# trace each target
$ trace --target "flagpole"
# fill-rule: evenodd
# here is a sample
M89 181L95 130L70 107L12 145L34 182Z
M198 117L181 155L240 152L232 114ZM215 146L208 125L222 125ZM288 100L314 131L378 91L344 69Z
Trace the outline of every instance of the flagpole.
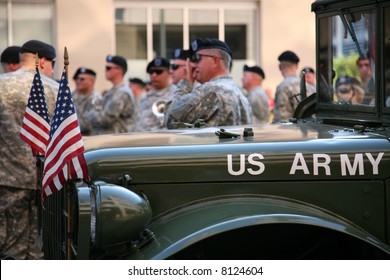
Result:
M39 152L36 152L35 158L36 160L36 198L37 216L37 220L38 234L41 235L42 228L41 223L41 208L40 210L41 202L41 190L39 190L39 170L41 167L41 163L39 159ZM35 61L36 71L38 71L39 61L39 57L37 52L36 54Z
M40 204L39 201L39 197L40 195L38 193L39 185L38 177L39 171L38 173L39 164L38 166L39 161L38 157L39 153L37 152L35 157L36 159L36 190L37 194L36 195L36 203L37 208L38 208ZM37 54L36 52L35 62L36 70L38 70L39 62L38 52ZM38 213L38 231L40 234L40 220L39 209L37 209Z
M58 95L55 107L54 114L50 127L43 174L42 187L42 200L56 192L62 190L60 198L63 211L61 220L67 224L58 238L67 245L57 249L62 251L61 255L65 259L71 259L76 258L77 253L73 254L75 249L72 245L72 233L74 230L74 221L71 216L73 208L73 194L76 188L75 179L88 179L88 168L84 156L84 146L72 97L67 77L69 58L67 49L65 47L64 54L64 67L61 73L61 80L59 86ZM54 232L58 232L58 228L54 224L51 228ZM62 155L68 155L63 158Z
M66 78L68 79L68 73L69 57L68 52L66 46L64 49L64 62L66 74Z
M71 203L71 186L70 181L71 177L70 170L70 163L68 160L67 165L67 167L68 179L66 183L67 189L66 187L67 193L67 257L69 261L71 258L71 213L70 209ZM66 47L65 45L64 52L64 59L65 71L66 79L68 79L68 73L69 57L68 52Z

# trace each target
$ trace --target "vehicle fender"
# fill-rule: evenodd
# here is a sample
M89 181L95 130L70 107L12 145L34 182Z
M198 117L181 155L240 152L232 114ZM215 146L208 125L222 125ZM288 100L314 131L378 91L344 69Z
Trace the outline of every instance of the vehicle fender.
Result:
M214 198L186 205L167 214L159 217L155 217L154 221L149 225L149 229L155 234L156 240L141 249L139 253L135 254L130 258L155 259L165 259L193 244L207 238L220 233L244 227L277 223L283 223L309 225L330 229L350 235L365 241L385 251L390 254L390 248L382 242L355 225L348 222L337 216L322 209L297 201L284 199L276 197L257 196L225 197Z

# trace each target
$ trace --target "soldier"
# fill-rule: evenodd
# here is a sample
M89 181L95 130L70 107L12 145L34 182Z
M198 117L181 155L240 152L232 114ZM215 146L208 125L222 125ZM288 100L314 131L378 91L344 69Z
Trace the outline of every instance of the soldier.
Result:
M165 103L168 102L173 93L176 89L176 86L171 83L171 76L169 71L170 67L170 63L168 59L163 57L157 57L147 64L146 72L150 74L150 80L154 88L141 97L140 102L135 131L149 131L159 129L163 127L164 114L163 116ZM161 102L161 117L157 116L153 112L153 105L157 102Z
M264 71L257 65L252 67L245 65L243 69L243 79L242 77L243 88L245 89L244 93L248 99L252 109L253 117L253 124L259 124L264 123L269 121L269 114L270 116L269 108L268 97L266 93L262 87L262 82L265 77Z
M335 84L336 89L335 92L336 92L339 104L362 104L364 97L365 92L361 85L361 84L356 78L348 76L340 76L336 81L336 86Z
M94 88L96 76L96 72L90 69L83 67L78 68L73 77L74 82L75 80L76 87L72 94L72 96L77 114L80 128L82 135L93 135L93 132L89 123L87 117L88 112L97 104L102 100L101 96Z
M146 84L142 79L134 77L129 79L129 86L133 93L137 104L139 104L140 99L146 92Z
M176 49L174 52L173 56L173 60L170 66L171 71L172 81L174 84L178 84L181 79L185 78L186 74L186 60L191 58L191 54L190 50Z
M313 68L309 67L304 67L301 72L305 71L305 77L306 83L307 83L315 87L316 86L316 82L315 71Z
M370 105L373 106L375 102L375 88L374 79L371 66L370 60L366 57L359 57L356 62L359 72L359 74L362 86L365 93L364 99L362 103L366 105Z
M240 89L234 82L229 73L229 66L231 65L232 53L228 45L224 42L214 38L207 38L203 39L196 39L191 44L193 55L192 63L187 61L187 74L186 78L181 80L166 113L165 120L168 128L173 128L175 122L194 123L199 119L203 119L207 126L221 126L247 124L252 123L252 113L250 105L247 99L242 93ZM202 84L194 88L195 79Z
M91 125L93 133L97 134L120 133L133 131L135 122L136 114L135 100L132 92L124 78L124 76L127 71L127 62L123 57L108 55L106 59L107 64L105 69L106 79L110 81L113 85L111 89L104 93L101 104L95 104L93 110L89 111L87 115L88 120Z
M2 52L0 61L5 74L6 73L14 71L15 71L20 68L20 55L21 47L17 46L11 46L9 47L8 47Z
M292 118L297 105L300 100L299 96L300 90L300 79L298 75L298 68L299 58L294 52L290 51L285 51L278 57L279 63L279 69L284 79L281 83L277 86L275 94L274 115L273 121L287 121ZM306 91L307 97L315 91L315 89L313 86L306 83Z
M55 50L51 45L32 39L21 46L21 69L0 75L0 92L1 102L0 115L1 134L0 181L0 258L31 259L41 259L43 255L38 243L37 227L36 188L37 183L35 161L32 155L30 146L20 140L19 135L35 72L36 54L38 54L38 68L41 73L41 78L50 115L54 115L55 97L58 92L59 84L52 78L54 61L56 56Z

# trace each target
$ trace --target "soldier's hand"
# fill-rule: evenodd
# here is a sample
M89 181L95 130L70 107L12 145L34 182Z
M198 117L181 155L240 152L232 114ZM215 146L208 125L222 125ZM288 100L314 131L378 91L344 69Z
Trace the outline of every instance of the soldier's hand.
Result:
M186 75L186 80L193 84L195 80L194 70L195 70L192 63L189 58L187 58L185 67Z

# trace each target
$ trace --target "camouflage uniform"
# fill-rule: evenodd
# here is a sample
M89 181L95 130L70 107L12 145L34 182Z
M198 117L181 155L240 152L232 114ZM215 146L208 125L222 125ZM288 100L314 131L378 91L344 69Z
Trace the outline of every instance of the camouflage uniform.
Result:
M263 88L259 86L248 92L244 91L245 96L247 97L251 106L253 115L253 124L259 124L268 122L270 113L269 110L269 105L268 98Z
M93 91L87 94L81 94L76 91L75 90L72 94L73 101L74 103L78 118L78 120L81 132L83 136L92 135L93 135L93 132L90 124L87 118L87 115L89 111L93 110L94 106L102 103L102 99L101 95L97 92Z
M30 69L22 68L16 71L4 74L0 74L0 91L3 97L6 107L15 118L16 124L20 127L23 119L32 84L33 78L35 74L35 69ZM53 116L55 104L59 86L58 82L53 79L48 77L41 73L41 79L44 87L46 100L48 107L50 116Z
M149 131L159 129L163 127L163 120L161 120L152 112L152 108L153 104L157 101L161 101L168 102L172 96L176 89L176 85L171 84L167 87L163 89L159 90L154 89L147 93L141 97L139 105L135 131Z
M0 258L9 257L20 259L38 259L44 257L38 245L36 205L34 206L37 181L36 174L35 160L32 154L30 146L20 139L19 135L21 126L35 71L22 68L14 72L0 75L0 124L1 128L0 147ZM55 97L58 92L58 83L54 80L42 74L41 79L44 86L46 100L49 110L50 115L53 115L55 103Z
M204 119L207 126L224 126L246 124L252 123L252 111L248 101L231 77L227 76L221 76L212 79L200 85L193 90L187 80L181 80L178 85L178 90L175 92L172 103L169 104L165 117L167 127L170 128L173 122L178 122L193 123L199 119Z
M87 117L88 121L91 125L93 134L99 134L120 133L134 131L135 120L136 116L134 95L126 83L121 83L108 91L103 95L102 102L94 105L94 109L88 112Z
M275 96L274 113L274 117L273 121L287 121L292 118L295 110L300 100L300 78L296 76L287 76L276 88ZM312 85L306 84L306 92L307 96L311 95L316 90Z

